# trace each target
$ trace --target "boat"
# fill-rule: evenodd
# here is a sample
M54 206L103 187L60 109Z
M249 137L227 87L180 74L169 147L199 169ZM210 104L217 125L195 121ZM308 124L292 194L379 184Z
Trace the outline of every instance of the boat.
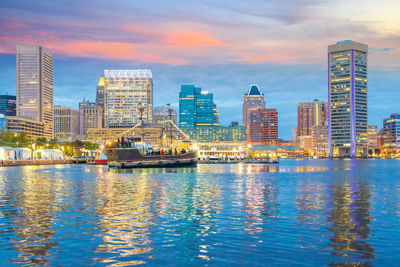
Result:
M104 152L107 157L107 161L109 168L116 168L120 169L129 168L148 168L181 167L197 166L197 156L195 151L181 151L178 154L176 150L144 151L145 150L140 151L135 145L135 140L127 139L122 142L113 142L105 147Z
M98 159L95 159L94 162L95 165L107 165L108 161L107 162L107 157L103 154L105 153L101 153Z

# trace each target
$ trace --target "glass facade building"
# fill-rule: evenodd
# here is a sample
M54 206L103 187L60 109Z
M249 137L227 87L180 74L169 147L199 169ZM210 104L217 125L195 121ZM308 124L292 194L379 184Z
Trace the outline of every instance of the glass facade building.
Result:
M246 128L243 126L239 126L233 123L229 126L220 126L216 125L204 126L182 127L183 132L190 137L190 139L195 141L202 142L213 142L236 141L246 141Z
M144 124L152 124L153 98L153 87L152 74L150 70L104 70L104 105L105 109L104 112L105 116L104 123L104 127L111 128L133 127L142 119Z
M23 45L21 46L17 46L16 59L16 67L17 79L16 77L17 93L16 99L17 101L17 116L40 122L44 123L44 129L43 131L46 136L54 137L53 114L53 57L51 52L42 46L34 45Z
M368 66L367 59L368 47L367 45L348 40L328 46L328 53L329 113L329 153L331 157L364 157L368 155L367 149L368 145L368 85L367 70Z
M396 114L391 114L390 118L388 118L384 119L383 123L383 127L381 131L380 132L383 137L384 135L384 147L400 148L400 113L394 113Z
M278 142L278 112L276 109L256 108L250 108L248 111L248 120L247 141L250 145L255 146L263 146L276 145Z
M0 95L0 114L2 114L6 116L16 116L16 96L8 95Z
M206 91L204 91L200 88L193 85L181 85L181 90L179 94L179 125L182 127L205 126L215 125L219 125L218 120L218 112L215 105L213 101L213 94Z

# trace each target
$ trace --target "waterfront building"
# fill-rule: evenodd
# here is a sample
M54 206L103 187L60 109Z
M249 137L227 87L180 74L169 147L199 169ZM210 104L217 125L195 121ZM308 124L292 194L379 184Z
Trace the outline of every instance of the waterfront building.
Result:
M368 138L368 99L367 60L368 46L363 44L348 40L339 42L328 46L328 69L329 91L329 151L331 157L340 157L344 156L359 157L367 156Z
M313 155L317 156L318 157L328 157L329 155L328 142L329 142L328 137L328 126L326 125L322 125L318 126L314 126L312 130L312 143Z
M6 127L7 131L11 131L17 133L26 133L28 137L33 139L42 138L50 139L54 138L52 133L50 134L47 130L45 133L45 130L44 123L33 120L18 117L14 116L8 116L10 117L6 117L7 122L6 123Z
M312 101L302 102L298 103L297 108L297 136L312 136L312 128L322 126L327 122L328 117L327 102L320 101L316 99L316 100Z
M158 148L162 147L162 140L163 128L159 127L140 127L134 128L128 127L130 128L91 128L87 129L87 140L94 142L106 142L109 140L116 140L123 137L140 137L145 142L152 145L153 147Z
M54 106L54 135L56 139L72 139L76 138L78 134L78 130L79 112L77 109L70 107Z
M251 108L265 108L264 94L260 91L257 85L250 85L250 86L247 93L245 95L244 93L243 112L243 124L246 128L248 125L248 110Z
M208 160L211 158L217 158L220 160L225 160L229 157L230 160L238 159L242 159L246 158L248 154L247 149L245 145L245 141L242 142L238 141L224 141L220 142L203 142L197 143L198 147L198 158L201 160Z
M29 119L39 123L43 123L43 132L45 136L53 138L54 134L53 91L53 57L51 52L47 49L38 45L18 45L16 53L16 88L17 92L16 99L16 112L18 117Z
M10 95L0 95L0 114L2 114L5 116L16 116L16 96Z
M104 127L109 128L123 128L135 126L141 119L144 124L152 124L153 100L153 87L152 74L150 70L104 70L104 102L105 108L104 112L105 116L104 123Z
M276 109L256 108L248 108L248 119L247 140L250 145L255 146L259 146L274 145L278 143L278 113Z
M153 125L155 125L160 126L165 124L165 121L170 120L174 122L176 125L177 121L177 115L176 110L173 109L167 106L158 106L154 108L153 113Z
M203 90L200 88L193 85L181 85L181 90L179 94L179 126L184 127L204 126L219 125L218 120L218 112L215 105L213 101L213 94Z
M186 127L181 127L182 130L191 140L199 142L214 142L237 141L246 141L246 129L244 126L240 126L236 123L232 122L230 126L223 126L217 125Z
M313 140L313 136L311 135L306 135L308 136L302 135L304 136L298 136L297 139L296 145L304 150L304 152L310 155L312 155L314 151Z
M400 146L400 113L394 113L388 118L384 119L383 123L383 127L380 133L383 139L383 148L387 148L390 149L390 148L399 150Z
M368 128L368 147L369 151L371 149L375 150L374 149L378 148L378 127L375 125L369 125Z
M87 134L87 130L91 128L101 128L103 119L102 114L103 116L103 110L101 106L96 103L87 101L83 100L85 101L79 103L79 118L78 122L79 126L79 134L86 138Z

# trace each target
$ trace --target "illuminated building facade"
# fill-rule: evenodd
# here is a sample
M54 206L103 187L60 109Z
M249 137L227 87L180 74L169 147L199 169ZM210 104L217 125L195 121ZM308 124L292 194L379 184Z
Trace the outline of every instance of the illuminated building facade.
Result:
M153 87L152 74L150 70L104 70L104 104L105 108L104 112L105 116L104 123L104 127L108 128L129 127L133 127L142 119L144 124L152 124L153 98Z
M375 125L369 125L368 128L368 149L374 149L378 148L378 127Z
M327 102L320 101L316 99L317 100L305 102L300 102L297 106L297 136L312 136L312 128L315 127L323 126L328 119Z
M2 114L5 116L16 116L16 96L8 95L0 95L0 114Z
M200 88L193 85L181 85L181 90L179 94L179 125L182 127L207 126L215 125L219 125L218 120L218 112L215 105L213 101L213 94L203 90Z
M255 146L275 145L279 142L278 137L278 113L276 109L256 108L249 108L248 111L248 120L247 141L250 145Z
M329 155L328 142L329 142L328 137L328 126L326 125L319 125L321 126L316 126L312 128L312 141L313 155L317 156L318 157L328 157Z
M35 139L40 138L52 139L54 135L48 133L44 131L44 123L33 120L18 117L12 116L8 117L6 117L7 122L6 120L7 125L6 127L7 131L11 131L17 133L26 133L27 137Z
M243 109L243 124L246 128L248 125L248 109L251 108L265 108L264 94L261 93L257 85L250 85L250 87L248 91L244 96Z
M368 139L368 99L367 60L368 46L363 44L347 40L328 46L328 53L329 105L329 149L331 157L342 157L346 156L355 157L363 157L367 156Z
M54 135L53 100L53 57L51 52L42 46L34 45L24 45L20 46L17 46L16 59L16 76L17 97L16 95L17 105L16 112L18 117L25 118L43 123L44 127L43 133L52 138Z
M232 122L230 126L221 126L217 125L205 126L182 127L183 132L190 137L191 140L202 142L211 142L234 141L246 141L246 129L244 126L240 126Z
M386 148L394 148L399 149L400 147L400 113L393 113L395 114L391 114L390 118L388 118L384 119L383 123L383 127L381 131L380 130L380 134L383 138L383 147Z
M54 135L56 139L73 139L77 137L78 133L78 122L79 112L77 109L70 107L54 106Z
M104 117L105 104L104 106L105 102L104 95L105 97L104 90L104 78L102 75L99 80L98 86L96 88L96 103L100 106L101 106L103 112L102 117L102 127L104 127L104 121L105 115Z
M98 128L102 127L103 115L103 110L101 106L96 103L91 102L87 101L84 101L79 103L79 134L83 136L84 138L87 134L87 130L91 128Z

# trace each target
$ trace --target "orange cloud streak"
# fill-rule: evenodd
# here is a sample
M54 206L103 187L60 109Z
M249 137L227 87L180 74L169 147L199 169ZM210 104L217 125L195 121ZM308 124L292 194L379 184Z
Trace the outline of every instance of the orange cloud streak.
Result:
M227 44L220 40L216 38L209 36L207 33L198 31L188 31L184 30L182 31L173 31L168 34L167 35L165 40L169 44L188 47L203 46L218 47L227 46Z

